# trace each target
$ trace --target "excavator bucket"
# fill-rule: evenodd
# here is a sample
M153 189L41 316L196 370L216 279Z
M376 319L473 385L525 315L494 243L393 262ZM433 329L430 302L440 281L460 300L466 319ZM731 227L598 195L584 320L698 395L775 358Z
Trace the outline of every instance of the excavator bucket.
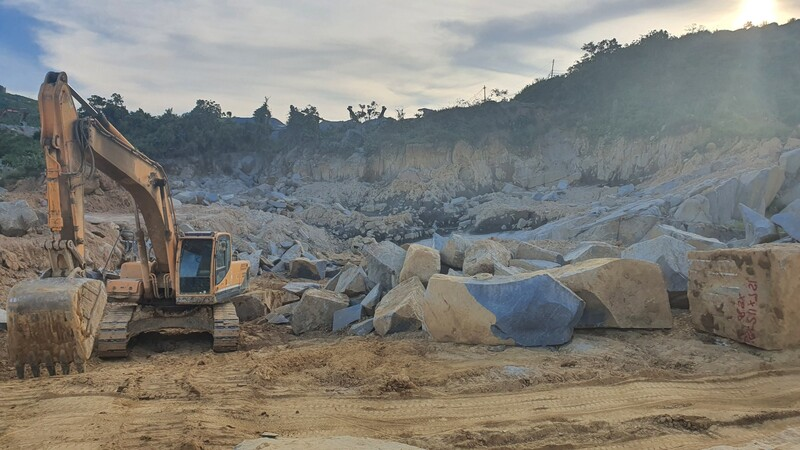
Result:
M104 282L85 278L65 278L56 277L24 281L15 285L9 293L8 310L8 350L10 362L14 363L18 378L24 378L26 364L30 366L32 375L38 378L42 364L51 376L56 374L56 364L60 365L62 374L68 374L73 362L77 371L82 372L85 363L91 356L97 331L103 315L107 299Z

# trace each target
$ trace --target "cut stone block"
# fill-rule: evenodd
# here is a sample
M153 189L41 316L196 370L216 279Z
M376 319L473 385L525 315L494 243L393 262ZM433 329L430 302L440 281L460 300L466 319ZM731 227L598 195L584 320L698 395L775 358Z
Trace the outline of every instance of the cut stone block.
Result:
M582 317L575 328L631 328L660 329L672 327L672 317L665 283L659 266L651 262L628 259L605 258L588 260L571 265L550 270L546 272L584 300L585 307Z
M626 259L633 259L652 262L660 266L668 292L685 292L687 288L689 264L688 259L688 253L695 250L695 248L681 240L665 235L635 244L622 251L622 257Z
M312 260L305 257L300 257L291 261L289 265L289 273L290 277L295 278L315 280L320 280L324 278L328 261L316 260Z
M564 257L559 253L539 247L533 244L526 242L521 242L514 255L514 259L521 260L540 260L552 262L562 266L565 262Z
M522 274L513 276L493 277L485 274L470 278L438 275L432 277L420 307L425 329L435 341L474 344L536 346L559 345L569 341L584 309L584 302L571 291L548 274Z
M686 231L680 230L669 225L665 225L661 224L653 227L646 237L652 239L662 235L667 235L680 240L692 246L698 250L723 249L728 247L723 243L716 239L706 237Z
M463 266L465 254L470 245L470 241L458 234L452 234L447 240L441 252L441 259L443 263L452 268L461 269Z
M403 266L401 271L399 280L401 282L415 276L419 278L423 285L426 285L431 276L439 272L441 268L441 261L439 252L435 249L417 244L411 244L407 250Z
M363 315L363 308L361 304L352 305L346 308L335 311L333 318L332 331L336 332L345 329L351 324L360 321Z
M357 266L350 266L343 270L343 271L340 275L335 291L338 292L343 293L348 296L355 296L363 294L367 291L367 275L361 267Z
M420 329L421 325L418 308L424 294L425 289L418 277L413 277L398 285L387 293L376 307L374 317L374 325L376 333L382 336L391 333L406 331L414 331Z
M370 291L363 299L361 302L361 304L364 308L366 314L372 315L381 299L382 290L380 285L375 285Z
M350 327L349 334L360 336L365 336L374 331L373 317L365 320L355 324Z
M386 288L391 288L397 285L402 268L405 260L406 252L400 247L389 241L383 241L378 243L374 243L367 245L362 248L362 253L364 257L364 269L368 276L369 280L376 284L380 284Z
M463 266L463 271L465 275L471 276L480 273L493 273L495 263L507 266L511 258L511 254L508 249L497 241L487 239L478 241L471 245L466 251Z
M800 240L800 199L799 199L792 202L779 213L772 216L772 222L779 226L789 234L794 240Z
M718 250L689 253L690 264L688 293L692 322L696 329L714 334L767 350L785 349L800 346L800 304L797 300L800 289L800 244L765 244L751 248Z
M315 330L323 330L330 331L332 327L333 318L336 311L349 307L349 302L347 296L343 294L320 289L311 289L306 291L301 299L298 303L291 320L293 331L297 334Z
M560 267L559 263L544 260L528 259L512 259L509 264L512 267L516 267L528 272L532 272L541 270L545 270Z

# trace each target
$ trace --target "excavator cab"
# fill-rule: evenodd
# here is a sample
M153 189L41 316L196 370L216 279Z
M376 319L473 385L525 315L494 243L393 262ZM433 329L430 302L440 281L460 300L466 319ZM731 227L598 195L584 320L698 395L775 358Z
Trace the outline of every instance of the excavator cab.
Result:
M217 304L225 301L246 291L249 280L248 264L244 261L233 261L231 237L228 233L206 232L193 232L185 234L179 243L179 257L178 261L179 273L177 287L176 304L184 305Z

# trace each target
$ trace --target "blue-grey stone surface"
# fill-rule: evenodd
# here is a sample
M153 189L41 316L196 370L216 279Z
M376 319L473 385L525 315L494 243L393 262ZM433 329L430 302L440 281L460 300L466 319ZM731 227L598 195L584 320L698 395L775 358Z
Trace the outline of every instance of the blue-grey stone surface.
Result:
M800 199L799 199L792 202L779 213L772 216L771 221L780 227L795 240L800 240Z
M776 241L779 237L775 224L765 217L754 210L741 203L740 202L739 207L745 227L746 239L748 245L752 245Z
M473 279L465 284L467 289L477 302L495 315L496 323L490 326L492 333L500 339L510 339L520 346L539 346L560 345L570 341L573 331L583 312L584 302L575 294L549 275L539 275L528 278L507 281L500 277L484 280Z
M374 330L373 320L374 319L370 318L355 324L350 327L349 333L358 336L365 336L370 333Z
M332 327L333 331L338 331L346 328L351 324L359 321L362 319L363 311L363 307L360 303L334 312L333 319L333 323Z
M374 286L361 302L361 304L364 308L367 314L373 314L376 307L379 302L380 302L382 293L381 285L378 284Z

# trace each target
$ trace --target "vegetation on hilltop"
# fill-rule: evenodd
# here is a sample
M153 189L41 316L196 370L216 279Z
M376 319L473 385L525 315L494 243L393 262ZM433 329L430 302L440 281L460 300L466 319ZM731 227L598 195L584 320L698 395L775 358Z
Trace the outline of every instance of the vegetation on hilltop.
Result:
M679 38L662 31L653 31L624 46L612 38L583 45L584 55L565 74L535 81L509 100L505 91L496 90L488 101L470 105L459 102L456 106L436 111L429 110L419 119L404 119L405 113L397 109L398 120L379 118L378 103L360 104L350 122L324 122L314 106L291 107L285 129L273 129L274 120L266 98L249 119L232 117L217 102L199 99L191 111L178 115L168 108L162 115L152 115L140 109L129 111L119 93L107 98L92 95L88 100L140 149L158 158L213 155L249 152L268 155L300 146L325 152L350 151L363 146L367 152L407 145L448 146L462 140L478 146L493 138L500 139L511 151L532 152L542 136L553 130L572 130L588 138L615 137L649 137L685 133L701 128L710 129L714 139L784 137L797 132L800 121L800 22L794 19L783 25L769 24L732 31L695 30ZM25 152L41 152L29 142L6 136L0 140L0 162L19 169L19 175L36 169L36 157ZM34 100L9 94L0 94L0 108L29 110L28 122L34 124L39 120ZM351 129L358 129L361 137L353 139ZM199 158L203 161L216 161L220 158Z

